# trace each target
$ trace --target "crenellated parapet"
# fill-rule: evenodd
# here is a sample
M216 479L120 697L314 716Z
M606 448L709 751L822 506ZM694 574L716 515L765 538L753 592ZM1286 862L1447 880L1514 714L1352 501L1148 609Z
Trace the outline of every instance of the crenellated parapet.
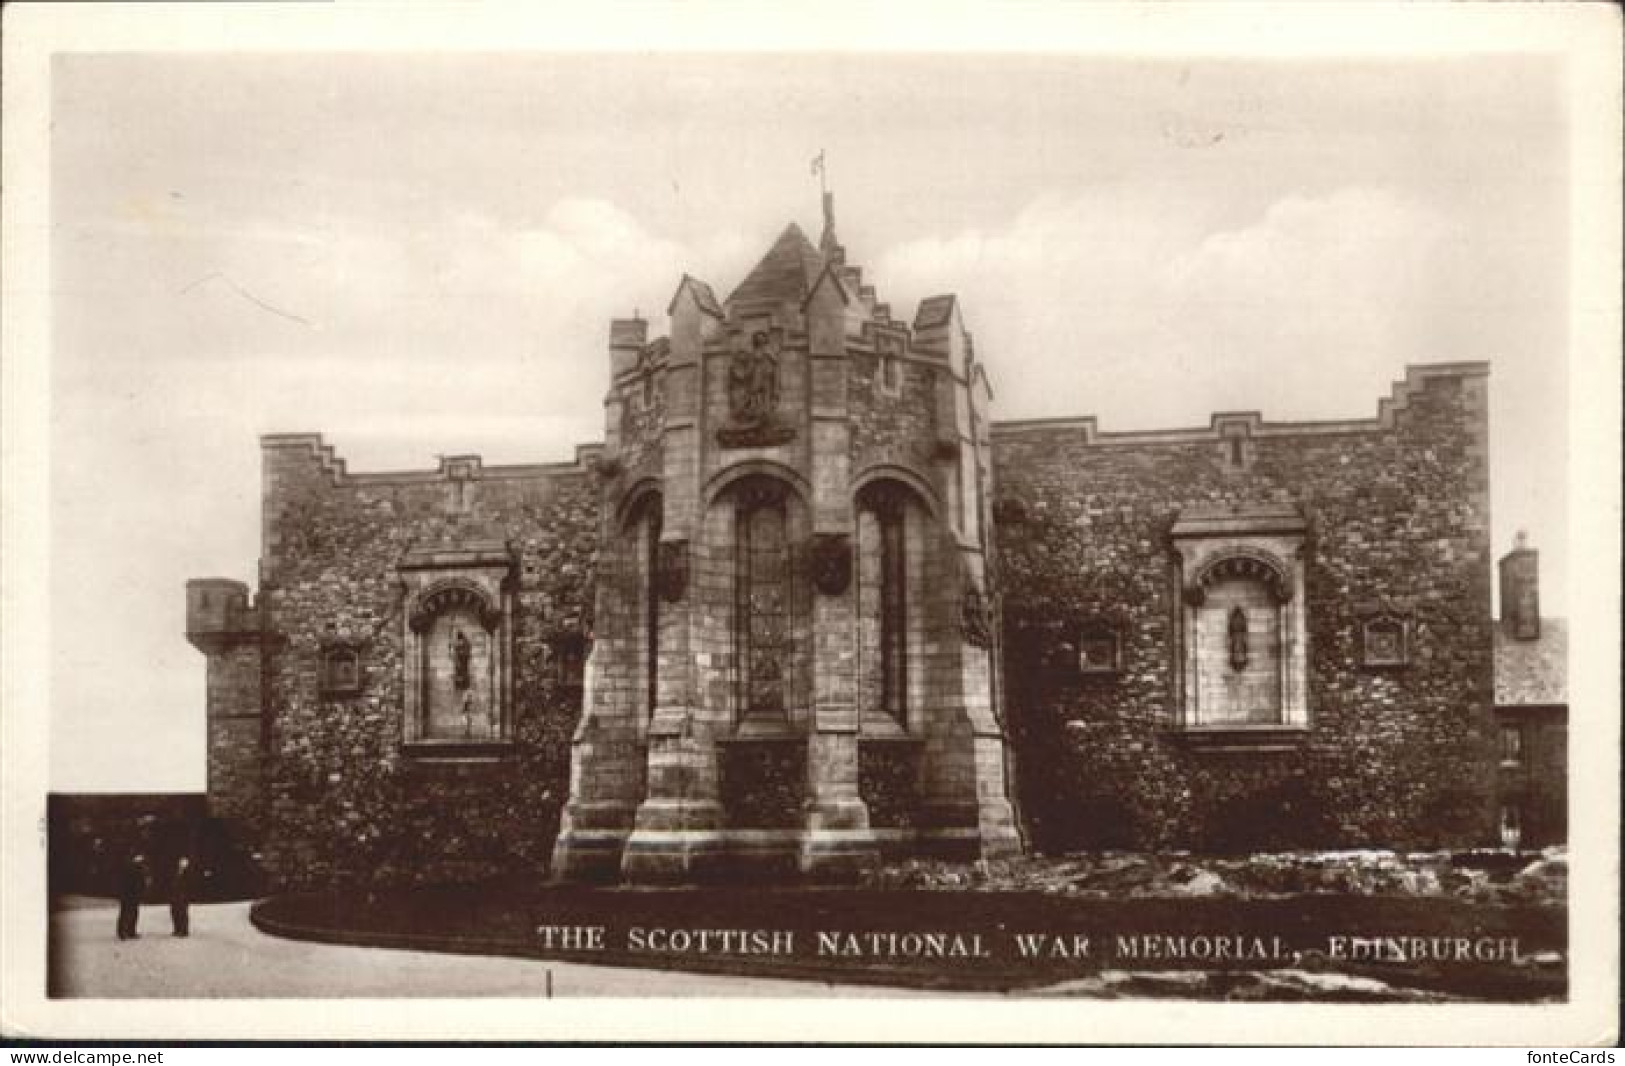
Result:
M260 585L273 586L282 580L288 568L318 551L325 540L357 525L347 512L359 501L396 501L410 497L436 500L436 512L467 515L476 513L481 495L498 499L528 494L533 486L561 484L587 477L599 469L608 456L604 444L578 444L572 460L548 463L486 465L480 455L469 453L440 455L433 469L382 471L350 471L346 460L318 433L277 433L260 437L262 465Z
M998 437L1053 430L1074 430L1086 444L1133 447L1162 444L1185 444L1204 441L1222 442L1234 438L1317 436L1389 431L1403 424L1428 387L1453 388L1481 401L1487 394L1488 362L1451 362L1407 365L1404 378L1394 383L1389 396L1379 399L1376 417L1305 421L1266 421L1258 411L1214 413L1207 427L1129 431L1101 431L1095 415L993 422L992 433Z

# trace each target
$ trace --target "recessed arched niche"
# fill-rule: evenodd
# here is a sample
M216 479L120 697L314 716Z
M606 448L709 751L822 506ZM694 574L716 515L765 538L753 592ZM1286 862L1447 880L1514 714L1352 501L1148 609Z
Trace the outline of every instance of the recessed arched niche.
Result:
M398 566L406 591L402 664L404 695L403 738L410 754L471 758L491 754L512 742L512 597L513 555L504 545L494 543L410 552Z
M1177 711L1179 727L1191 734L1258 734L1307 729L1308 724L1303 543L1307 526L1295 507L1277 505L1187 509L1172 528L1178 583L1180 690Z

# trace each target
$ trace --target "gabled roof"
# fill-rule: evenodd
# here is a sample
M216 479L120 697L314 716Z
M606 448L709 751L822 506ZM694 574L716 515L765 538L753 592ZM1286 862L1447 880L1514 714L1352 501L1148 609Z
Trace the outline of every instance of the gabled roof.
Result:
M766 302L793 302L799 305L808 293L824 267L824 260L797 224L791 223L781 234L767 253L727 299L727 304Z
M673 313L682 294L686 290L691 292L701 310L717 318L724 317L723 310L717 302L713 292L708 284L685 273L682 278L668 305L667 314Z
M1497 706L1566 704L1567 631L1565 619L1543 618L1540 624L1540 637L1534 640L1518 640L1499 622L1494 627L1495 684L1495 702Z

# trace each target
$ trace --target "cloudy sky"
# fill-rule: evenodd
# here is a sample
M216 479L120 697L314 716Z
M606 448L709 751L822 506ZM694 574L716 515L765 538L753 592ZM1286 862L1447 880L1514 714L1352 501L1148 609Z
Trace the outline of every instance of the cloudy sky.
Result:
M844 244L903 318L932 293L959 292L1004 418L1097 414L1104 430L1205 425L1211 410L1261 410L1267 419L1369 417L1408 363L1482 359L1491 362L1495 551L1526 526L1543 550L1546 608L1564 611L1568 129L1558 66L1535 57L1335 61L932 55L265 55L61 56L52 71L51 786L62 791L201 788L203 658L183 641L183 581L199 575L253 579L258 551L258 433L322 430L354 469L430 468L437 453L481 452L488 462L559 460L600 435L607 320L639 311L657 321L685 270L727 292L791 219L816 234L819 203L808 160L825 150Z

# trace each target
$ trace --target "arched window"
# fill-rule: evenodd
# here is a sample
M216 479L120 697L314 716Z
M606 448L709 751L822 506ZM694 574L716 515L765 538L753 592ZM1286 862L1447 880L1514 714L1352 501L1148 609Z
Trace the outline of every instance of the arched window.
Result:
M738 706L740 720L784 721L787 710L787 669L792 661L793 592L789 554L788 519L784 490L775 482L758 478L747 483L737 492L734 637L738 669Z

